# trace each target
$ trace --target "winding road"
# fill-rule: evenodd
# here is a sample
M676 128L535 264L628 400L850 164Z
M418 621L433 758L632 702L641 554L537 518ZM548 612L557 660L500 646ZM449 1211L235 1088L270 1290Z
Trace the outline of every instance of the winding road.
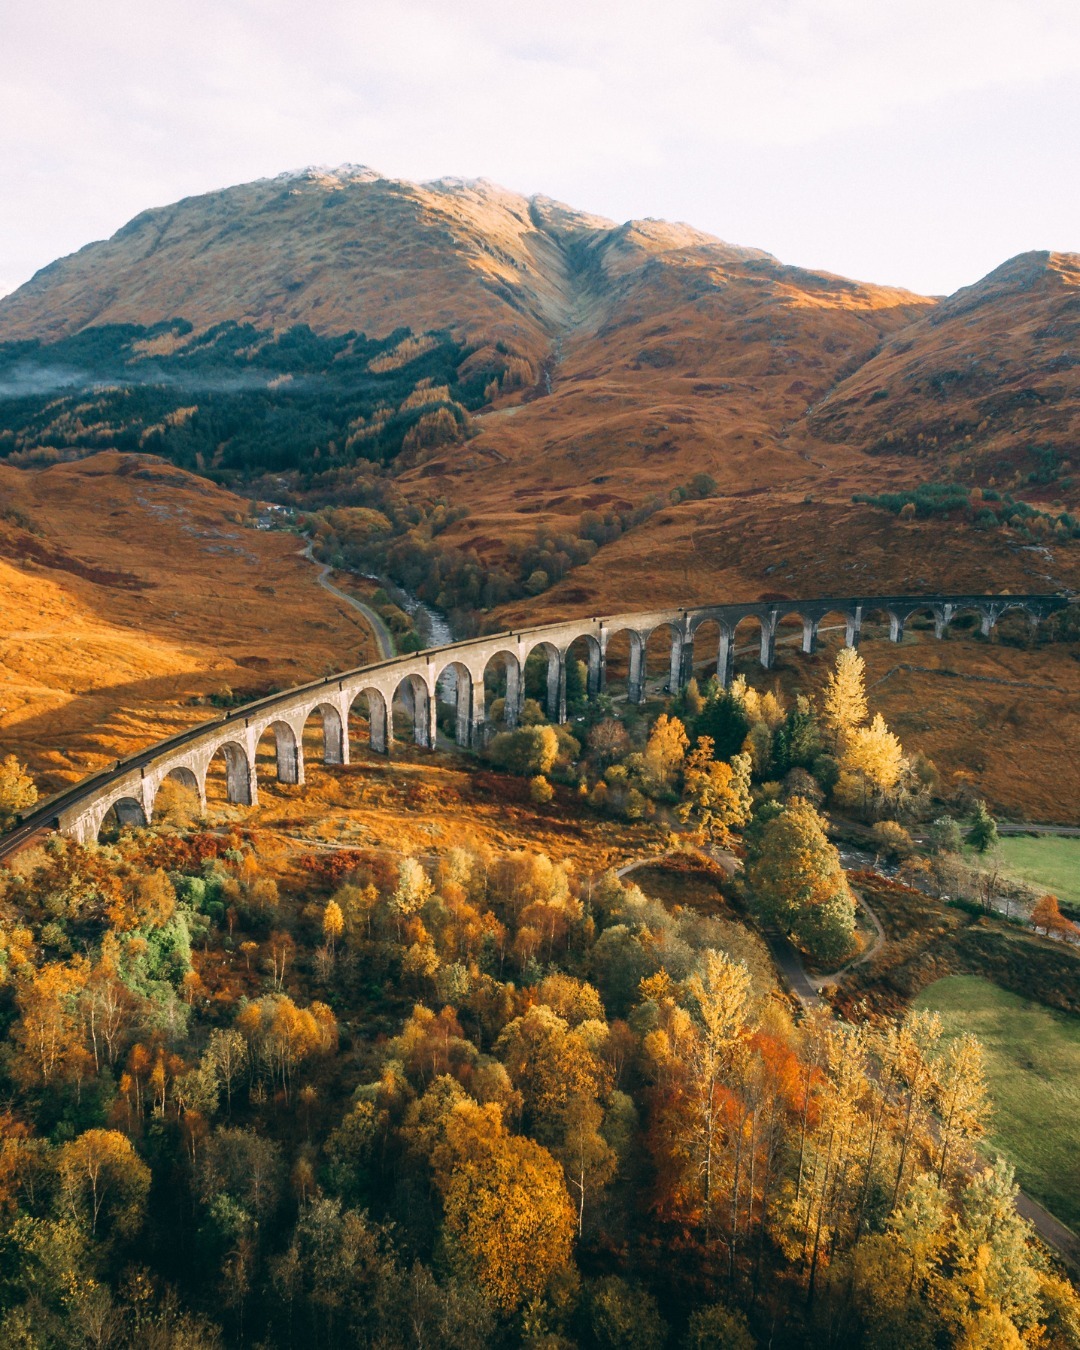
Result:
M385 660L393 658L396 654L392 634L385 622L373 608L334 585L328 578L333 568L328 564L322 563L314 557L312 540L299 553L320 570L316 579L319 585L357 611L366 619L373 631L380 658Z

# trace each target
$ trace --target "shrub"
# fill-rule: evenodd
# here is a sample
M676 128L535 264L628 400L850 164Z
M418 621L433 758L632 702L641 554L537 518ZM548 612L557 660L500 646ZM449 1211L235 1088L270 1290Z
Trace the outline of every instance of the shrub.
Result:
M550 782L540 773L530 779L530 797L534 804L541 805L549 803L554 798L554 790Z
M558 737L553 727L546 726L523 726L512 731L499 733L493 739L490 749L492 759L502 767L513 773L530 776L548 774L555 764L559 751Z

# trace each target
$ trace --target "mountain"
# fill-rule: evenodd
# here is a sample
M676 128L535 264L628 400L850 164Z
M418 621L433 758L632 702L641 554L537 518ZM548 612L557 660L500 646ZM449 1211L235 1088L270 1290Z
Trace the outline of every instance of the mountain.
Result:
M1080 260L1069 254L1026 254L944 301L796 267L681 225L649 220L616 224L541 197L525 198L482 180L412 184L348 166L307 170L212 193L142 213L110 238L54 263L0 303L0 454L16 465L39 465L104 448L150 451L233 486L259 478L259 491L292 492L299 503L376 507L401 548L374 548L376 560L449 607L515 603L515 614L557 605L607 606L636 593L692 599L713 593L846 589L854 580L919 589L956 580L1040 589L1077 583L1072 507L1080 498L1069 468L1077 421L1076 357ZM934 550L899 510L909 498L949 543ZM1035 556L1022 550L1049 538L1063 547ZM332 542L360 556L365 549L346 533ZM487 575L480 587L460 581L470 566ZM438 500L458 509L433 520Z

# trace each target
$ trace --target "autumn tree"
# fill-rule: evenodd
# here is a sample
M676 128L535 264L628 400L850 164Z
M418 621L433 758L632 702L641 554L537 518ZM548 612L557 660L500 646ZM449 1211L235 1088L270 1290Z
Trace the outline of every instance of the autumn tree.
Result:
M746 873L752 900L766 922L776 922L788 930L818 960L832 962L842 959L852 948L855 925L855 901L848 886L836 848L828 840L821 818L807 800L795 798L763 828L755 857Z
M830 744L842 754L853 732L867 721L868 711L865 684L865 663L856 649L846 647L838 653L835 664L826 684L823 700L823 721Z
M840 761L840 773L833 794L840 805L866 810L870 805L887 799L899 783L906 766L900 741L887 727L881 714L877 713L869 725L850 728L845 735Z
M703 735L687 759L684 772L684 800L677 809L681 820L695 819L707 838L724 843L730 842L731 831L745 825L750 818L752 807L750 788L751 763L748 755L736 754L729 763L715 760L713 741Z
M482 1107L468 1099L455 1106L446 1125L444 1141L436 1149L432 1160L436 1185L443 1196L444 1234L451 1260L464 1276L476 1281L493 1305L510 1314L524 1303L542 1296L555 1276L569 1265L576 1223L564 1183L562 1169L548 1151L530 1139L506 1133L500 1108L494 1103Z
M338 940L342 937L345 926L344 916L341 908L334 899L330 899L324 909L322 919L322 929L324 937L333 956Z
M1072 941L1080 941L1080 926L1070 920L1061 913L1058 898L1051 894L1045 894L1034 905L1029 920L1037 930L1041 929L1049 936L1053 936Z
M13 754L9 754L0 763L0 833L6 831L14 824L16 816L33 806L38 800L37 788L26 770Z
M690 743L684 725L678 718L662 714L654 724L643 754L643 777L649 786L659 791L671 788L682 767Z
M99 1224L104 1222L110 1232L125 1237L131 1237L142 1224L150 1182L150 1171L137 1155L129 1138L115 1130L91 1129L60 1147L57 1164L59 1204L77 1221L88 1224L93 1235L98 1234Z

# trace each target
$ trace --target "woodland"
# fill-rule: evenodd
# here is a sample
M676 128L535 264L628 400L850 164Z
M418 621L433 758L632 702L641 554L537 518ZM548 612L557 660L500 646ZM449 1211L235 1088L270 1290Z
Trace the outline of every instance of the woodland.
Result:
M516 729L500 724L481 758L401 750L405 763L452 764L478 804L492 792L526 836L515 848L449 838L432 850L347 846L343 814L320 800L316 834L280 833L303 818L303 797L283 795L274 820L227 807L213 782L206 811L179 783L165 786L150 829L107 827L96 845L49 839L1 868L0 1343L30 1347L404 1346L669 1347L1080 1347L1080 1299L1063 1268L1016 1211L1013 1167L985 1146L993 1118L982 1046L905 996L897 959L921 943L1013 931L979 909L976 859L995 848L996 823L978 800L943 800L935 766L905 749L868 698L862 658L845 649L819 697L711 682L639 708L584 694L583 669L571 672L572 725L551 726L532 696ZM781 938L816 972L843 972L869 948L860 892L885 924L891 978L807 1008L789 994L770 954ZM1046 895L1025 929L1027 986L1077 990L1076 924ZM871 841L890 872L846 873L834 838L837 820ZM582 865L580 849L617 832L624 853L653 859L644 871ZM0 768L0 811L10 820L35 797L31 779L12 757ZM448 806L412 778L398 812L430 819ZM964 875L972 898L951 909L940 900ZM337 787L339 801L364 788L363 763Z

